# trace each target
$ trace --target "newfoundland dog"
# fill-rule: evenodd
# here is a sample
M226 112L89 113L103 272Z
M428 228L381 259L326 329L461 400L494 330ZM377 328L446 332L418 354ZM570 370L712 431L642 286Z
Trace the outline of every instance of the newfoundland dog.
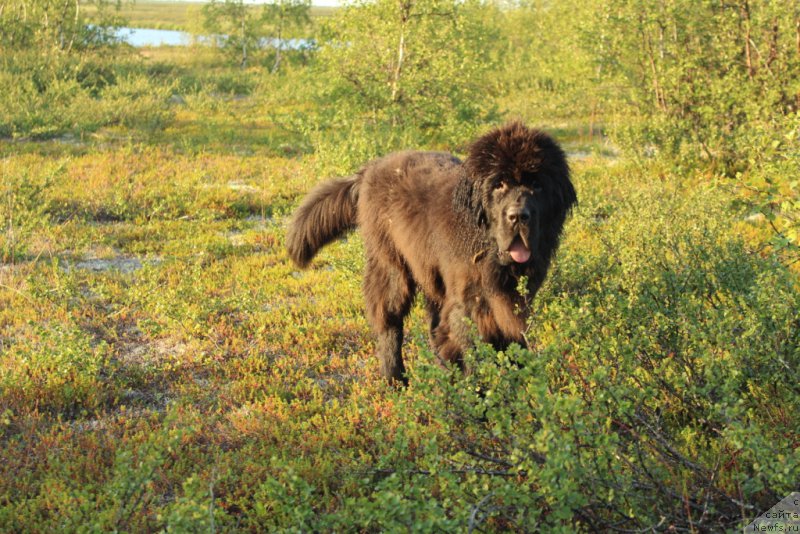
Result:
M470 319L482 339L499 350L514 342L525 345L524 331L529 310L528 298L532 298L543 283L567 214L577 200L564 152L549 135L514 122L484 134L470 146L465 162L447 153L402 151L371 161L353 176L324 182L315 187L301 203L290 222L286 239L289 256L300 267L306 267L321 248L354 227L360 227L366 248L365 295L368 320L377 338L377 350L383 375L391 381L407 382L402 356L403 323L418 289L425 295L432 343L440 360L463 366L462 356L470 346ZM527 291L517 291L520 280L524 277Z

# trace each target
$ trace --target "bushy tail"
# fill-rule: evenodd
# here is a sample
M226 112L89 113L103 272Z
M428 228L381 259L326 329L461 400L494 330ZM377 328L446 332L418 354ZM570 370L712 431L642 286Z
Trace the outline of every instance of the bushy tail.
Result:
M358 176L331 180L320 184L310 191L295 212L289 224L286 237L286 246L290 257L300 268L305 268L321 248L346 232L356 227L357 222Z

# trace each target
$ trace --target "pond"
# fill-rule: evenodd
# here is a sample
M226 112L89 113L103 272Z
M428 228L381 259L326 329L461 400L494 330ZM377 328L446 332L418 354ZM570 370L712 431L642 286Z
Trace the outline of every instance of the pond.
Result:
M156 46L187 46L195 42L208 44L212 39L208 36L195 36L188 32L172 30L120 27L115 30L114 34L119 40L135 47ZM291 39L261 38L260 46L277 48L279 46L284 49L299 50L306 48L311 48L315 45L312 40L304 39Z
M115 30L115 35L119 40L135 47L154 46L186 46L193 43L193 35L187 32L180 31L142 28L132 28L122 27Z

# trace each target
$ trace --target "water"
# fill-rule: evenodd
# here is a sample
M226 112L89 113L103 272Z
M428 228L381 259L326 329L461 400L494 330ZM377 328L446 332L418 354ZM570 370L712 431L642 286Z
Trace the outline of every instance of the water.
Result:
M195 42L207 44L212 40L207 36L194 36L190 33L182 31L154 29L121 27L116 29L114 34L119 40L135 47L156 46L187 46ZM290 39L262 38L260 45L266 47L277 47L281 45L282 49L297 50L314 47L313 41L306 39Z
M187 46L193 42L193 37L190 33L181 31L154 29L132 28L120 27L115 32L115 36L121 41L129 44L135 47L156 46Z

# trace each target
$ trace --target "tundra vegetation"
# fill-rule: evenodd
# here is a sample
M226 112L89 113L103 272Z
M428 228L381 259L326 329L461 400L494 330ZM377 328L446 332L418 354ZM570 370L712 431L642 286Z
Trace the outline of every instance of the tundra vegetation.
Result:
M487 2L480 0L360 0L324 13L297 2L239 9L233 0L188 9L174 4L0 0L0 531L548 531L736 531L791 492L800 480L800 138L800 7L794 2L635 0ZM510 118L551 131L568 149L579 199L548 280L534 301L526 349L497 353L477 343L468 377L438 368L429 350L422 302L413 307L405 350L411 385L398 392L380 378L362 308L363 249L357 234L325 250L310 271L297 272L283 248L285 218L305 191L322 178L351 172L367 158L404 146L462 152L473 135ZM267 30L314 43L309 49L276 49L258 38L248 41L246 60L233 30L218 45L131 49L109 30L130 20L159 20L160 9L172 29L232 28L232 17L241 16L248 40Z

